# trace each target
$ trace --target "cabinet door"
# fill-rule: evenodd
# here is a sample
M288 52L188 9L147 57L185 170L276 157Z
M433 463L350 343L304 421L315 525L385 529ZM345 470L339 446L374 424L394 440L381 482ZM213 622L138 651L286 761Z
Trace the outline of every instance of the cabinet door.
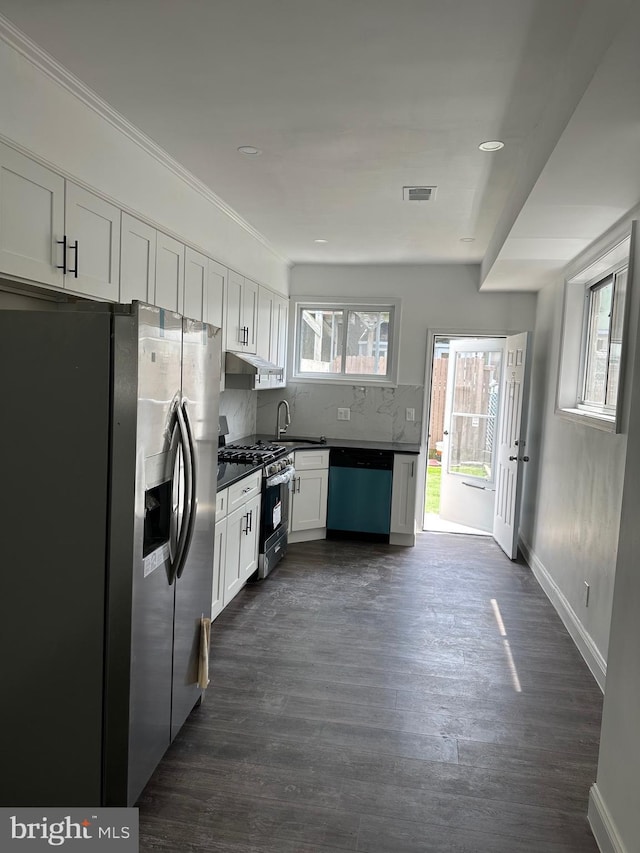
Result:
M328 482L328 469L321 470L297 471L293 486L291 520L291 528L292 532L326 527Z
M124 303L131 303L134 299L149 303L153 302L155 283L156 249L156 230L151 226L138 220L123 212L121 222L120 288L119 302Z
M184 315L190 319L205 320L205 304L208 274L208 267L209 259L205 256L186 246L185 253L184 311Z
M224 570L223 604L225 608L246 582L241 575L240 568L241 538L245 536L244 530L246 526L246 513L242 507L227 517L226 549L225 553Z
M244 278L232 270L229 270L225 298L225 318L224 331L225 351L240 352L245 348L243 343L246 338L243 321L243 300Z
M208 272L205 305L205 321L210 324L219 328L223 327L224 292L228 273L227 269L220 264L210 258L208 261Z
M226 549L227 518L225 518L220 520L216 520L215 527L213 569L212 600L212 607L211 618L213 619L222 611L224 604L224 593Z
M259 532L260 518L261 496L259 495L247 502L243 508L246 520L244 524L244 532L241 536L240 549L240 575L243 583L255 572L258 566L259 546Z
M417 463L417 456L409 454L394 454L392 490L390 532L413 535L415 530L416 469Z
M273 325L277 317L274 317L274 294L265 288L260 287L258 298L257 326L256 343L256 351L258 355L267 360L271 360L272 350L272 341L275 337Z
M243 325L248 329L246 337L247 342L243 349L245 352L256 353L257 341L258 309L258 285L250 280L245 279L243 289L242 299L243 305Z
M165 234L157 231L156 274L154 304L159 307L183 314L184 298L184 245Z
M65 285L62 270L55 267L62 262L62 247L55 242L64 238L64 178L38 164L11 148L0 144L0 272L61 288Z
M67 180L65 190L65 227L67 238L67 272L64 288L74 292L100 299L117 302L119 297L121 211L110 203Z
M286 384L286 368L288 325L288 313L289 303L287 299L276 295L274 298L274 310L273 331L271 345L270 361L282 368L282 373L271 377L271 387L276 388L283 388Z

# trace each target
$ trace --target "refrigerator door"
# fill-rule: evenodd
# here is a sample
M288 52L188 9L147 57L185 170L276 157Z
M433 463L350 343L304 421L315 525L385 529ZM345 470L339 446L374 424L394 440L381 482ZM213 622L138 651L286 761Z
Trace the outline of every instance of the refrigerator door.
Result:
M175 599L171 733L172 740L203 693L197 684L201 617L210 617L211 608L217 468L218 423L221 349L221 330L203 323L184 318L183 325L182 396L184 413L193 438L194 455L193 468L195 495L195 514L189 551L175 583Z
M180 400L182 348L182 317L141 303L116 315L115 324L111 555L110 564L109 655L107 697L111 715L106 718L107 805L133 804L170 743L173 628L175 586L171 581L171 563L177 536L176 512L181 509L181 464L175 441L176 407ZM136 493L134 511L126 518L126 490ZM132 527L131 535L122 535L128 525ZM127 611L127 589L132 600ZM135 470L135 490L130 480ZM130 636L130 651L125 647ZM126 709L128 721L122 716Z

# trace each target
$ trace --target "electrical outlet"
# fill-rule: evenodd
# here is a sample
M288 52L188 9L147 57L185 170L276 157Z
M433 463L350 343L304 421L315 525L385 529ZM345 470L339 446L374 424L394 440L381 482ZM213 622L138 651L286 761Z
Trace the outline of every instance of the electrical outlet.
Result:
M351 411L350 408L337 408L337 419L340 420L346 421L350 420L350 415Z
M406 421L411 422L415 421L415 408L406 408Z
M584 592L584 600L585 608L589 606L590 585L585 579L584 584L585 589Z

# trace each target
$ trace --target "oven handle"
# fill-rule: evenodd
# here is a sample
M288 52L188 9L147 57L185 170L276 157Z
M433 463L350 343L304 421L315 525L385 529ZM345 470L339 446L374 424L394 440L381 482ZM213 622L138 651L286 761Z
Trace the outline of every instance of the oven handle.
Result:
M295 476L296 471L295 467L292 465L285 468L273 475L267 478L264 483L265 488L273 487L279 485L289 483Z

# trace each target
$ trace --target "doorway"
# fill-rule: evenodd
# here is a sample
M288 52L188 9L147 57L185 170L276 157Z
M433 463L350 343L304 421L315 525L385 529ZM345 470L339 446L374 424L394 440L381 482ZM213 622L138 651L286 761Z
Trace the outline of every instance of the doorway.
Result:
M434 335L431 368L431 396L430 400L424 518L423 529L431 531L492 535L495 495L495 438L497 433L505 337L484 337L469 335Z

